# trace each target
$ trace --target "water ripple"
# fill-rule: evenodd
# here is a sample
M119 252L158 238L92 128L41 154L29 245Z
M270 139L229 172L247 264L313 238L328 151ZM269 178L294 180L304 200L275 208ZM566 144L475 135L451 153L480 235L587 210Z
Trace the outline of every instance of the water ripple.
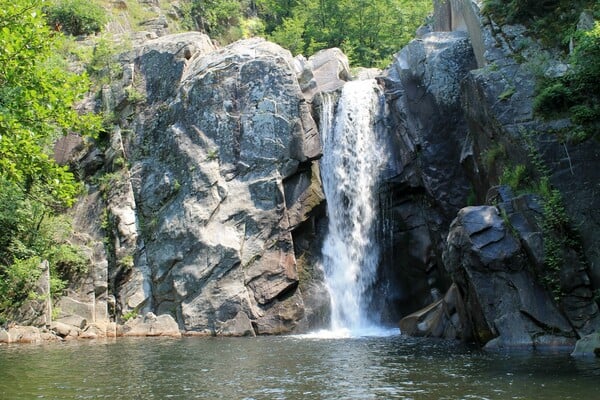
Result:
M585 399L597 397L597 382L600 375L600 362L596 360L575 360L564 354L535 354L517 355L489 354L451 342L406 338L398 335L385 337L366 337L339 339L305 339L298 337L272 337L251 339L189 338L178 340L167 339L121 340L110 342L71 343L37 346L5 346L0 348L0 399L252 399L256 400L269 399L413 399L417 400L442 399Z

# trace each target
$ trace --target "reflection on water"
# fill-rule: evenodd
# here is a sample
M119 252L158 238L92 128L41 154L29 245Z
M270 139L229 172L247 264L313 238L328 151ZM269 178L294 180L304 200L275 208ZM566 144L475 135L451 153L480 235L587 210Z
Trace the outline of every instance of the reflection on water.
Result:
M264 337L253 339L202 338L166 339L121 339L109 342L84 342L31 346L0 346L0 399L195 399L510 399L597 399L600 362L595 360L575 360L564 354L491 354L457 344L440 341L412 339L398 336L333 339L301 337Z

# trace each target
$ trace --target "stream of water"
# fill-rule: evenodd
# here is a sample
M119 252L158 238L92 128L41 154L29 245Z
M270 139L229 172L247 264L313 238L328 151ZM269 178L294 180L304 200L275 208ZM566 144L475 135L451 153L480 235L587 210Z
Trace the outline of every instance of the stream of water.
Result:
M378 330L367 310L367 290L374 279L379 258L378 247L373 239L376 214L373 193L378 173L383 162L383 158L375 129L376 119L380 111L380 89L374 80L348 82L344 85L335 113L333 95L323 94L321 122L321 134L323 142L323 157L321 161L321 173L325 195L327 200L328 232L323 248L323 263L326 284L331 297L331 330L319 333L325 336L355 336L377 334Z

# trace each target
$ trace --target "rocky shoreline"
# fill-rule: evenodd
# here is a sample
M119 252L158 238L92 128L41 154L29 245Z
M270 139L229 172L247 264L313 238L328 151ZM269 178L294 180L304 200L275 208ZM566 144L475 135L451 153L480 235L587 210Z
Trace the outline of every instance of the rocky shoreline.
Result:
M47 327L22 326L14 324L6 329L0 329L0 345L13 345L55 343L79 340L85 341L92 340L114 339L132 337L142 338L161 337L175 338L190 337L211 337L216 336L209 332L189 331L181 331L173 318L167 315L157 316L150 312L143 316L138 316L121 325L113 322L105 324L87 324L83 320L83 325L79 327L61 322L54 322ZM456 333L450 321L452 316L458 312L457 306L462 302L454 285L444 299L429 307L427 311L436 313L434 325L431 321L431 314L426 314L429 319L423 323L422 314L416 313L404 318L400 328L410 330L405 333L412 336L423 336L419 329L429 329L428 336L435 340L446 337L455 337ZM576 342L562 343L548 343L536 347L537 351L545 351L570 353L574 357L600 357L600 334L595 333L585 336ZM237 330L233 327L226 332L219 332L219 336L238 337L256 337L255 332L246 330ZM513 346L501 350L523 351L522 347ZM440 326L446 335L432 332ZM485 350L498 351L499 347L489 346ZM435 326L439 321L443 321L442 325Z
M138 316L122 324L118 324L114 322L88 324L83 318L77 326L63 322L54 321L49 325L45 327L25 326L13 324L6 329L0 329L0 344L18 344L54 342L77 340L89 340L124 337L169 337L178 338L184 336L198 336L199 332L189 333L182 333L174 319L168 315L157 316L150 312L143 316Z

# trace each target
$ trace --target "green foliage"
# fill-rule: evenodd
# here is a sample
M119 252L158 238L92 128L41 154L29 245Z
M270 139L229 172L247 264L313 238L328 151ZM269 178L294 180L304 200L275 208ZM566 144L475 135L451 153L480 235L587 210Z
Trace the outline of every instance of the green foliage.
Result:
M507 185L512 188L514 192L518 192L523 190L526 186L528 180L528 176L526 166L521 164L519 164L513 167L509 167L505 168L501 177L500 178L500 184Z
M186 13L189 27L204 31L217 40L226 43L239 38L262 34L296 54L311 54L324 48L339 47L349 56L351 62L364 66L385 66L390 60L392 55L412 38L418 26L425 22L425 17L432 11L432 2L428 0L378 0L374 1L328 0L259 0L255 1L211 0L207 1L193 0L188 4Z
M127 312L122 315L122 318L123 322L126 322L132 319L135 319L138 315L138 311L135 309L132 310Z
M103 7L89 0L59 0L44 9L47 16L48 22L55 30L59 30L75 36L92 34L100 32L107 20L106 12Z
M288 16L283 18L280 24L275 27L271 33L270 38L281 45L290 49L295 54L300 53L311 54L324 48L339 47L348 55L352 63L364 66L384 66L391 60L391 55L397 51L413 37L418 26L425 22L425 18L431 11L431 1L427 0L408 1L404 0L382 1L349 1L306 0L297 2Z
M209 161L212 161L217 159L219 154L219 152L217 148L212 148L207 151L207 155L206 159Z
M181 185L179 181L176 178L173 182L173 192L176 193L181 189Z
M540 90L534 101L534 106L535 110L545 115L547 115L557 111L566 109L570 102L572 97L572 91L564 84L562 80L559 79L550 81L547 85Z
M247 18L241 21L241 28L243 37L246 38L260 36L264 36L265 32L265 25L263 21L259 18L255 17Z
M242 11L242 2L234 0L192 0L188 6L186 12L187 24L189 28L201 30L216 39L223 39L232 29L240 27L243 16ZM230 37L230 41L240 38L241 36L236 38Z
M568 115L579 128L574 130L577 135L576 140L583 140L592 137L598 138L600 129L600 23L596 23L594 29L579 34L576 39L576 46L570 60L572 68L564 77L542 81L534 105L535 110L544 116L552 117L557 114ZM581 136L579 132L585 133Z
M597 0L484 0L483 12L492 17L498 24L512 24L519 23L528 26L535 35L550 45L566 47L570 38L574 34L580 13L585 9L599 9Z
M530 161L534 168L538 178L530 185L529 190L537 194L542 198L543 214L541 224L544 243L544 263L545 269L541 272L540 280L552 294L555 301L559 302L564 296L561 280L561 271L565 264L565 252L573 250L581 254L581 240L573 229L572 225L565 208L565 203L559 190L551 186L550 179L550 171L544 162L533 141L532 132L522 132Z
M41 2L33 0L0 1L0 101L0 314L17 305L29 296L38 274L40 260L52 258L66 269L73 267L75 250L68 250L65 239L70 227L57 217L57 212L73 204L81 186L67 168L56 164L51 156L53 143L61 134L73 131L89 135L97 129L99 121L97 117L79 115L72 106L90 86L86 76L78 76L67 71L64 61L58 59L57 45L60 34L51 32L40 9ZM64 287L64 280L56 266L51 266L51 280L55 293Z
M473 187L471 190L470 190L466 200L466 205L469 206L473 206L477 205L478 201L477 200L477 195Z
M489 148L482 152L482 159L483 163L488 171L492 171L492 170L499 162L505 160L507 155L506 149L503 143L497 142Z
M99 83L109 83L122 73L122 65L116 61L116 55L123 50L120 46L116 46L105 38L100 38L94 47L92 55L90 60L86 67L89 74L91 76Z
M600 89L600 22L596 22L593 29L579 33L575 39L577 44L574 49L572 60L574 72L573 73L574 77L573 82L575 89L583 95L597 94Z
M305 30L306 20L304 16L300 15L295 18L285 18L282 22L270 35L270 39L291 51L294 54L298 54L303 52L306 46L306 44L303 36Z
M39 275L38 266L43 258L50 261L51 291L54 297L59 295L64 289L69 279L74 274L86 271L88 261L79 248L69 243L68 239L72 234L71 222L66 216L54 216L51 209L25 193L20 187L9 181L0 179L0 227L0 296L0 315L9 308L16 307L28 298Z
M563 49L566 53L569 43L574 39L575 47L568 60L571 68L564 77L548 79L541 79L534 105L536 112L547 117L569 117L579 126L566 136L567 140L581 141L591 138L597 138L600 131L600 62L600 23L591 30L586 32L575 31L581 12L585 10L592 13L596 18L600 18L600 3L596 0L546 0L542 1L526 0L484 0L484 12L500 23L522 23L530 30L532 37L541 38L546 44ZM539 71L539 76L544 71Z
M95 178L95 182L99 187L100 192L106 197L110 192L113 188L122 183L125 178L122 171L115 171L117 172L106 173L99 175Z
M121 169L127 166L127 162L125 158L122 156L118 156L120 157L115 157L112 163L113 170L114 169Z
M298 0L257 0L253 3L256 5L256 13L265 23L265 28L266 32L273 32L276 28L282 24L285 19L289 19L292 15L294 11L302 2Z
M140 91L133 86L130 86L125 89L127 97L127 99L130 103L135 104L142 103L146 101L146 97L145 94Z
M516 89L514 86L509 86L498 96L499 100L504 101L504 100L508 100L515 93Z
M24 301L33 296L33 291L41 270L38 267L41 261L40 257L31 257L29 258L15 260L10 267L1 271L0 275L2 279L0 279L0 316L5 310L22 304Z
M0 176L18 184L28 192L35 186L40 187L39 194L43 196L42 201L57 206L71 206L80 188L67 168L58 166L49 155L50 148L57 136L68 131L91 132L97 125L97 119L87 116L80 116L72 107L73 103L80 98L89 84L85 76L80 77L69 73L51 62L55 53L54 40L34 0L7 1L0 0L0 74Z
M121 259L119 263L121 267L125 269L127 271L131 270L134 266L134 259L133 255L126 255Z
M485 10L488 13L494 16L501 22L511 23L522 22L535 16L539 16L549 12L550 9L561 1L556 0L549 0L543 1L541 5L539 0L484 0Z
M560 300L564 295L561 284L560 276L560 272L565 262L564 252L571 244L569 240L571 231L568 228L570 222L565 210L563 200L560 192L556 189L552 189L543 197L544 201L543 207L544 215L542 222L542 229L544 240L544 259L546 272L542 280L544 284L548 287L553 294L556 301ZM547 181L546 177L542 178Z
M8 266L16 259L25 259L36 256L42 256L47 247L48 242L52 241L53 232L48 224L49 220L53 218L51 214L51 209L33 197L28 195L23 189L14 183L0 177L0 185L2 189L0 193L0 240L0 265ZM60 225L55 228L60 229Z
M74 276L74 274L87 272L88 266L88 260L79 248L69 243L62 243L51 247L47 252L46 256L51 266L57 270L61 276L66 277Z
M266 29L265 20L257 15L259 8L263 8L263 1L233 0L193 0L182 6L185 15L184 24L189 29L199 30L208 34L214 39L223 44L227 44L239 39L257 36L264 36Z

